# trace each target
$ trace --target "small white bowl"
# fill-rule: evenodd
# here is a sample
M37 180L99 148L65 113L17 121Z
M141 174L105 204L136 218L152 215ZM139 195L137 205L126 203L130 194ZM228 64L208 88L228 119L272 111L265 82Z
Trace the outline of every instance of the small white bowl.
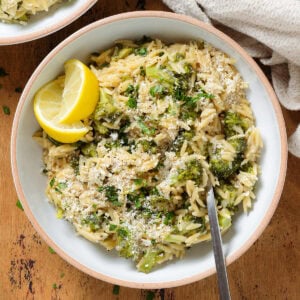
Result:
M22 43L34 40L48 35L66 26L77 19L97 2L97 0L74 0L71 2L63 2L50 7L48 12L41 12L34 15L30 17L30 19L26 25L14 24L7 24L0 21L0 45L9 45Z
M41 63L31 77L24 90L17 109L13 125L11 147L12 170L17 192L27 215L35 228L46 242L62 257L77 268L99 279L124 286L139 288L162 288L178 286L199 280L215 272L215 267L211 243L207 242L192 247L182 260L175 260L154 270L149 274L144 274L137 271L132 261L121 258L113 251L109 252L77 235L71 224L66 221L56 219L54 207L48 203L45 195L46 179L41 173L42 164L42 149L32 140L32 135L39 127L34 117L32 105L32 99L37 89L63 71L63 63L71 57L86 61L90 53L110 46L115 40L123 38L136 39L144 35L160 38L165 41L188 41L194 39L203 39L236 59L236 67L250 87L247 94L264 141L264 148L261 159L262 172L256 192L257 197L250 212L245 215L241 210L234 218L232 228L223 236L224 248L227 264L231 263L246 251L259 237L269 222L278 204L284 183L287 159L287 146L284 120L276 96L264 74L256 64L237 43L221 32L211 26L186 16L163 12L135 12L113 16L96 22L76 32L56 47Z

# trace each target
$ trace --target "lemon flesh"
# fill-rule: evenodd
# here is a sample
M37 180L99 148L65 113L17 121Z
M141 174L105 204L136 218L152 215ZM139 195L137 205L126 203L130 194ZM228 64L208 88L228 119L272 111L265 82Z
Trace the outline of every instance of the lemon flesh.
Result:
M40 125L49 136L54 139L60 142L65 143L71 143L75 142L79 140L88 132L88 128L84 126L82 122L76 122L69 124L60 124L58 117L61 110L62 98L64 87L64 79L65 78L61 77L44 85L36 94L34 100L34 113L37 120Z
M76 122L86 118L94 111L97 103L99 99L99 90L98 81L96 77L92 71L84 64L78 60L72 59L66 62L64 66L65 68L65 81L64 88L62 96L62 100L61 109L58 118L60 123L64 124Z

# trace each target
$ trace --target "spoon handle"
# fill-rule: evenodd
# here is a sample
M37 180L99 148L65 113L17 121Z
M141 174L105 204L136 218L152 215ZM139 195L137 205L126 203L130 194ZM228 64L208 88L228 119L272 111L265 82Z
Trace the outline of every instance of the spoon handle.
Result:
M227 274L225 261L223 252L222 247L222 242L218 220L215 203L215 199L213 190L212 185L208 192L207 199L208 214L209 218L211 234L214 255L217 273L218 284L220 297L221 300L230 300L231 298L230 294Z

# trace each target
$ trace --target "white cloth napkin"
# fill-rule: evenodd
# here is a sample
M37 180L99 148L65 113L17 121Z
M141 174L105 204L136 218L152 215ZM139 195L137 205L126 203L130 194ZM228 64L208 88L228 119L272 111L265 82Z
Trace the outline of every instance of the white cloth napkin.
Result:
M162 0L175 12L192 16L213 25L230 36L240 44L252 57L259 58L262 63L271 67L271 74L273 86L278 97L282 105L289 110L300 110L300 1L293 0L204 0ZM300 158L300 123L295 131L289 138L289 151Z

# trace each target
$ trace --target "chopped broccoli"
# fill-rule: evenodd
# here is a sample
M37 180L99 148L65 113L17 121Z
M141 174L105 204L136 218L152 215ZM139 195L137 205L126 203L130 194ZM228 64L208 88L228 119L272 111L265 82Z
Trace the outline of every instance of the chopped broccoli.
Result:
M222 210L218 212L218 219L219 225L222 231L226 230L227 229L231 226L231 215L229 210L225 208L222 209Z
M227 161L215 156L210 159L210 168L213 174L220 179L225 179L232 175L232 174L236 172L240 165L238 162L238 161L235 160L231 162Z
M220 179L226 179L238 171L240 167L244 157L244 152L246 148L247 144L246 145L246 140L243 136L239 138L232 138L228 139L228 143L232 145L236 152L236 155L233 161L229 161L222 159L222 148L218 147L211 152L209 162L212 173Z
M88 144L84 144L80 149L82 154L89 157L96 157L98 156L97 152L97 148L95 144L93 143L86 143Z
M173 142L173 143L171 147L171 151L173 151L178 154L180 151L183 144L185 140L189 141L193 138L195 134L194 131L187 131L183 130L179 132L179 133Z
M134 51L136 55L142 56L146 56L148 53L148 52L147 48L143 47L139 47L141 48L134 49L136 50Z
M145 273L149 273L159 260L159 255L163 253L163 252L158 250L151 247L149 247L146 252L137 265L138 270Z
M128 56L133 52L133 48L132 48L126 47L128 48L123 48L118 51L115 52L112 58L112 61L114 61L125 58Z
M124 226L120 226L116 231L117 233L117 240L118 250L120 254L120 256L127 258L130 258L134 256L133 243L132 239L131 238L131 234L128 228Z
M96 119L93 123L93 127L95 131L99 133L101 135L106 135L108 134L110 130L106 127L103 124L102 126L102 122L97 120Z
M169 211L171 212L167 212L164 217L163 222L165 225L169 225L172 224L175 218L175 215L173 211Z
M143 140L139 141L139 143L142 147L144 152L148 152L154 154L156 154L158 150L157 147L156 143L152 140L151 141L147 140Z
M244 153L245 149L246 151L247 146L247 142L245 138L243 137L239 137L241 138L236 138L230 139L227 141L231 144L238 154L240 153Z
M244 132L248 129L248 125L244 117L243 119L238 113L230 111L226 111L224 117L224 129L225 135L226 137L230 137L235 135L239 133L239 129L240 127L243 131Z
M203 169L202 166L198 160L194 159L185 164L186 167L183 169L179 169L178 172L176 179L177 182L183 182L189 180L191 180L195 182L196 184L201 182L202 180Z
M158 66L154 65L155 66L146 67L146 76L150 78L155 79L162 83L164 83L168 85L173 85L175 82L175 78L173 72L165 68L159 68Z
M99 100L94 113L94 118L95 120L99 120L102 117L106 117L112 115L117 112L117 107L114 106L112 96L108 94L103 90L105 89L100 88L100 100Z

